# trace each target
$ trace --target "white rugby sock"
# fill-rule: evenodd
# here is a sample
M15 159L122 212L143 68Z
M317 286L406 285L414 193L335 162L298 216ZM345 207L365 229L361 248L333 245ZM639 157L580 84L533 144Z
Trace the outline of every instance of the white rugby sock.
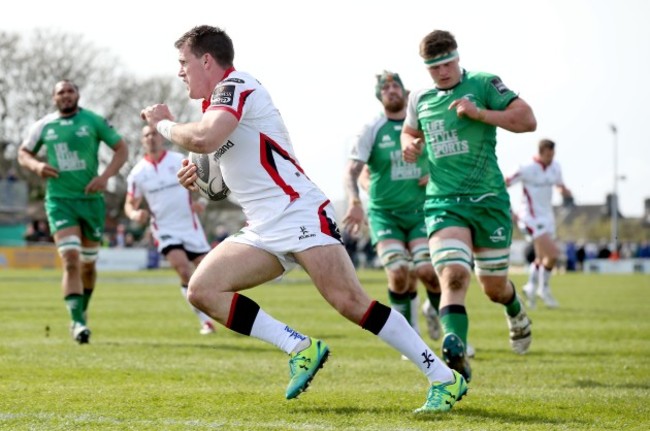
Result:
M540 289L540 292L543 292L549 290L549 283L552 272L552 269L548 269L544 267L543 266L541 279L542 281Z
M287 325L275 319L266 313L260 308L253 324L250 335L257 338L272 344L289 354L294 350L299 343L306 340L307 342L305 347L309 346L309 338L306 336L294 330Z
M391 309L388 319L377 335L385 342L400 352L412 362L426 375L430 382L448 382L454 380L454 376L450 368L427 346L419 335L414 330L406 319L402 315Z
M536 289L538 288L539 284L539 277L540 275L539 266L536 262L532 262L529 267L529 278L528 283Z

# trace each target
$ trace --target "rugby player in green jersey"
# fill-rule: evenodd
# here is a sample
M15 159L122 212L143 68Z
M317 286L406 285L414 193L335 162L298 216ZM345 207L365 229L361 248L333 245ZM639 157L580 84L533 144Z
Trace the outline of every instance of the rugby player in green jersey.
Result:
M50 228L63 263L62 291L71 319L70 331L74 340L81 344L89 343L90 331L87 325L87 307L94 289L97 275L95 264L104 229L106 211L103 195L108 179L117 173L128 157L128 148L121 137L104 118L95 113L78 106L79 94L78 87L68 79L56 83L52 97L57 111L47 115L32 125L19 150L18 159L20 165L34 172L47 181L45 207ZM106 143L113 151L113 157L103 172L98 174L99 163L98 154L101 142ZM42 161L36 156L44 146L46 154L46 161Z
M444 361L470 380L471 372L465 349L469 324L465 306L465 300L473 268L484 292L492 301L504 305L510 332L510 345L516 353L523 354L528 351L531 341L531 323L508 276L509 259L512 231L509 196L496 157L496 127L517 133L535 131L536 119L529 105L493 74L467 71L460 67L456 39L448 31L436 30L425 36L420 45L420 54L434 83L431 87L411 93L401 137L404 160L412 163L423 153L427 154L430 172L424 207L432 262L441 282L442 294L439 313L444 333L442 352Z
M344 180L349 203L343 223L352 234L358 232L366 221L359 193L359 183L368 193L368 220L372 245L376 248L388 280L388 296L391 307L400 312L419 333L417 312L419 303L417 295L417 279L421 280L427 290L428 300L425 304L429 336L436 340L440 338L440 328L437 310L440 299L440 286L431 262L428 248L423 206L428 175L427 161L424 156L419 158L416 163L405 163L401 155L400 136L406 112L407 92L398 74L385 71L377 77L375 96L382 103L383 112L364 126L354 140Z

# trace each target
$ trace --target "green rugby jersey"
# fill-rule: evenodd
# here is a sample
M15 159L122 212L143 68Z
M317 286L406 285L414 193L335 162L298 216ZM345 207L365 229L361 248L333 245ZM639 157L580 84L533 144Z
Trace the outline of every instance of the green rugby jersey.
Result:
M370 172L369 201L369 208L385 210L409 210L415 208L421 209L425 198L425 187L418 185L418 179L427 173L427 159L423 156L415 163L403 162L400 139L400 135L402 130L403 120L389 120L382 114L371 122L366 124L354 144L349 158L365 162L368 166Z
M61 117L59 111L49 114L37 121L30 129L27 137L20 146L36 155L44 145L46 149L47 162L59 171L59 178L48 178L46 194L47 198L101 198L102 194L98 192L86 195L83 190L91 180L98 175L99 162L98 157L99 148L102 141L111 147L115 146L122 138L104 118L89 110L80 109L77 113L69 117Z
M456 99L467 98L476 104L478 108L503 111L518 95L506 87L498 76L481 72L463 72L461 80L454 88L444 90L429 88L414 92L410 95L405 123L410 127L423 132L425 139L428 155L430 178L427 188L427 197L474 196L490 193L507 194L503 176L497 163L496 148L496 127L464 117L458 117L455 109L449 110L449 105Z

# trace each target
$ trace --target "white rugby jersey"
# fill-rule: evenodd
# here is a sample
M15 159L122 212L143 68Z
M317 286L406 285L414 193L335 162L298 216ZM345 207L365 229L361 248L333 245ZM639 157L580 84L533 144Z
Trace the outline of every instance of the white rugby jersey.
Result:
M285 210L289 204L309 192L322 193L324 201L327 199L320 189L308 178L298 162L286 127L267 90L251 75L231 68L226 73L223 80L213 90L210 102L204 101L203 111L222 109L229 111L239 120L238 126L221 147L213 153L220 161L223 177L233 196L241 206L250 227L262 223L271 215L275 215ZM323 149L323 155L328 155L327 149Z
M522 196L521 205L517 215L521 218L553 218L553 214L552 199L554 186L558 186L563 185L562 173L559 163L554 160L550 165L545 166L537 159L533 159L533 162L522 166L512 175L505 179L508 186L521 182L522 184Z
M191 207L192 200L190 192L180 184L176 175L181 166L181 160L186 157L180 153L172 151L165 151L158 160L153 160L147 155L135 165L127 177L127 193L137 199L144 198L147 202L151 215L151 231L158 242L164 234L171 235L182 233L187 234L196 234L206 237L197 215Z

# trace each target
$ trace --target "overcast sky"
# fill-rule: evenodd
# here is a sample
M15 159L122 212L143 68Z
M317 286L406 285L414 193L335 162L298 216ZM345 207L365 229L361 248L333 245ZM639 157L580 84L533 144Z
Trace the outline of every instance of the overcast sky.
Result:
M27 33L36 28L50 28L64 32L85 34L86 39L118 56L137 76L176 75L178 67L177 52L172 43L194 25L207 24L224 28L232 36L236 49L235 66L256 76L270 91L289 128L297 155L306 172L334 201L344 198L342 178L348 155L349 140L362 125L382 109L374 94L375 74L387 69L398 72L409 90L428 86L431 81L417 51L422 36L435 29L444 29L456 34L462 67L494 73L533 107L539 124L535 133L521 134L499 131L497 147L500 165L505 174L533 158L539 138L550 138L557 142L556 158L562 165L566 185L573 191L577 204L601 203L613 189L615 137L618 143L618 170L626 178L618 184L622 211L627 216L640 216L643 212L643 200L650 197L649 79L650 2L639 0L555 0L530 2L497 0L433 1L278 1L115 1L102 3L74 0L63 2L23 0L4 9L0 15L0 30ZM512 188L513 201L518 202L520 189ZM610 125L615 124L619 133L612 133Z

